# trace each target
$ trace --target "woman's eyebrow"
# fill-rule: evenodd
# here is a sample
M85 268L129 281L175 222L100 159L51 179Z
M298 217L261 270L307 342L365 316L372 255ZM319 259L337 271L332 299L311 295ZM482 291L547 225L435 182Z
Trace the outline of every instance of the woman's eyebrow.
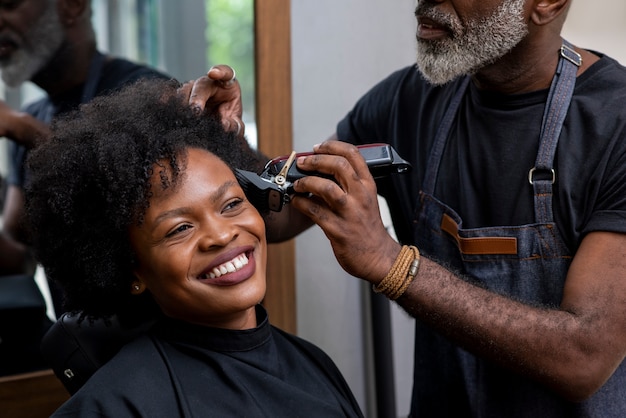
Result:
M154 219L153 226L152 230L154 230L160 223L169 218L175 217L183 215L190 213L191 209L188 207L181 207L165 211L161 213Z
M224 183L213 193L212 193L210 198L211 202L215 202L221 199L226 192L231 188L238 184L235 180L231 180Z

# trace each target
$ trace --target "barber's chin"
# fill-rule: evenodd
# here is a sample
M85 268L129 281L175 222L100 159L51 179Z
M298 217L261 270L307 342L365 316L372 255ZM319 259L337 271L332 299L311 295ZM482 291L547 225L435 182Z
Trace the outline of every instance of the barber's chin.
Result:
M5 62L0 69L2 78L5 84L11 87L18 87L25 82L32 80L40 72L44 69L48 61L47 55L43 54L39 54L35 51L28 51L24 49L16 50L10 60Z
M1 77L4 84L11 88L15 88L18 87L26 81L22 75L10 73L11 72L2 71L2 77Z
M1 77L4 83L8 86L12 88L18 87L30 79L31 73L26 66L14 64L4 65L0 70L1 72Z
M455 74L450 74L440 70L432 69L423 69L418 63L418 69L425 80L429 83L436 86L442 86L456 79L459 76Z
M435 86L441 86L449 83L463 76L472 74L470 63L462 60L458 60L428 52L422 52L417 55L416 65L418 69L426 81Z

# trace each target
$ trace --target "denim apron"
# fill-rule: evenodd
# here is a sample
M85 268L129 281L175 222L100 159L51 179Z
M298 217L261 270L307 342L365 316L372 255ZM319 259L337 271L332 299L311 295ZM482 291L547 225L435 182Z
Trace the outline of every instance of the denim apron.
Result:
M468 76L452 101L442 121L428 161L414 226L414 241L424 255L460 274L468 280L492 291L525 303L555 308L560 305L565 280L572 256L561 237L553 219L552 204L552 190L556 175L553 165L558 139L573 93L580 57L565 40L562 48L557 70L553 79L543 117L539 149L535 165L527 175L534 190L535 223L526 225L464 229L462 218L449 207L434 197L435 184L444 148L459 106L469 82ZM538 384L475 356L453 344L417 320L416 324L414 385L411 417L559 417L590 416L585 405L566 402Z

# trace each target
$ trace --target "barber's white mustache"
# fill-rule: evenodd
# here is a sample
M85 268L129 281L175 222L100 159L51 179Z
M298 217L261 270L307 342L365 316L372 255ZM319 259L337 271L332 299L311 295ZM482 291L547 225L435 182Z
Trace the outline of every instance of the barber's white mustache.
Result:
M415 8L415 15L419 17L424 17L429 19L436 23L437 25L445 28L453 32L453 28L460 26L458 21L454 17L449 14L444 13L436 9L433 5L421 3Z
M0 46L8 45L12 46L17 47L21 46L22 42L20 38L16 35L11 33L5 33L1 35L0 36Z

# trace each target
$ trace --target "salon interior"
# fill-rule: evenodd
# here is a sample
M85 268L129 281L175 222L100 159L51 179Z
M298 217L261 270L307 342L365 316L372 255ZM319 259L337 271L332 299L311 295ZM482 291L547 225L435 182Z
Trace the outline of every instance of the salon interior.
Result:
M194 79L205 73L214 64L229 64L235 69L242 88L247 140L270 157L285 155L293 151L308 151L335 131L336 124L369 88L395 70L414 63L416 22L414 16L415 0L321 0L313 1L263 0L93 0L93 18L100 50L153 66L183 81ZM396 305L373 295L370 287L345 273L335 260L327 239L319 228L314 227L289 242L270 245L268 264L268 292L264 302L274 325L314 342L330 355L345 377L365 415L371 418L404 417L409 413L413 356L413 320ZM602 7L596 2L574 1L563 36L570 42L607 53L626 64L626 53L621 40L626 39L626 4L621 0L601 0ZM51 374L29 379L19 376L0 377L0 403L22 397L32 403L43 394L62 391ZM0 82L0 97L14 107L30 102L42 93L29 83L18 89L9 89ZM6 139L0 142L0 175L6 176ZM43 294L47 295L46 280L40 268L36 278ZM385 203L380 200L383 218L392 231ZM59 398L47 396L48 405ZM38 416L32 409L25 416Z

